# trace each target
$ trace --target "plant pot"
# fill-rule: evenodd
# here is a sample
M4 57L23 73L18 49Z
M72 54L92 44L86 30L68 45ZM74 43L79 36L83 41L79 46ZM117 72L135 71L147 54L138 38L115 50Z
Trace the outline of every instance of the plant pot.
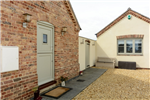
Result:
M65 86L65 81L62 81L61 84L61 86Z
M84 73L80 73L81 77L83 74Z
M39 96L39 90L38 90L34 92L34 100L38 100L37 99Z
M80 71L79 74L81 77L83 75L83 71Z

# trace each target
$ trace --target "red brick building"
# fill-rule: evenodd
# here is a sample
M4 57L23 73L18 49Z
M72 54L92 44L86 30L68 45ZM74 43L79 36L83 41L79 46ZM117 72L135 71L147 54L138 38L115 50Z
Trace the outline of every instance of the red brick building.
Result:
M39 85L38 82L38 75L37 71L38 61L37 62L38 50L37 46L38 44L38 27L36 26L46 23L44 26L49 25L53 26L52 31L52 43L54 47L51 47L51 50L53 50L51 59L53 63L52 65L53 71L54 76L51 81L55 82L61 76L65 76L69 77L69 79L74 77L78 75L79 71L78 54L78 34L81 28L80 27L69 1L64 0L62 1L1 1L1 22L0 20L1 28L1 46L17 46L19 49L19 69L14 71L2 72L1 75L1 100L26 100L33 97L33 93L32 88ZM23 27L25 13L31 14L31 22L28 23L27 28ZM62 28L67 26L67 30L62 36ZM45 30L41 30L41 32L46 32ZM48 36L50 35L46 35L46 37ZM44 65L43 67L42 69L44 69ZM48 26L47 29L50 27Z

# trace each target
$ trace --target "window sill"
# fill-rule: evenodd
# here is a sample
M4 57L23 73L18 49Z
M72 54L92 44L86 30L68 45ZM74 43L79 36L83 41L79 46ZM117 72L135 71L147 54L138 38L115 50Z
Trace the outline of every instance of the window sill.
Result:
M143 54L117 54L117 56L143 56Z

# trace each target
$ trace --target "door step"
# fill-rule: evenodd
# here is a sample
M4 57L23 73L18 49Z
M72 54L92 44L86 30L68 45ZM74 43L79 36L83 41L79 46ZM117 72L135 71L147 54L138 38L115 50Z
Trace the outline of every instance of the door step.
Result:
M39 86L40 93L41 93L47 90L56 86L57 81L55 80L48 82Z

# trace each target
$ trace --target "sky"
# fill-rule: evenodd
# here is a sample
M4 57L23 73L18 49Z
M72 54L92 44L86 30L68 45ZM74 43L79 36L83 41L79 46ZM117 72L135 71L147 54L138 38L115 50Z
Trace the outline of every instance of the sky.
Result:
M94 35L104 28L110 23L126 11L129 7L133 10L141 14L150 18L150 0L70 0L72 6L78 21L82 30L79 32L79 36L80 36L96 40L96 35Z

